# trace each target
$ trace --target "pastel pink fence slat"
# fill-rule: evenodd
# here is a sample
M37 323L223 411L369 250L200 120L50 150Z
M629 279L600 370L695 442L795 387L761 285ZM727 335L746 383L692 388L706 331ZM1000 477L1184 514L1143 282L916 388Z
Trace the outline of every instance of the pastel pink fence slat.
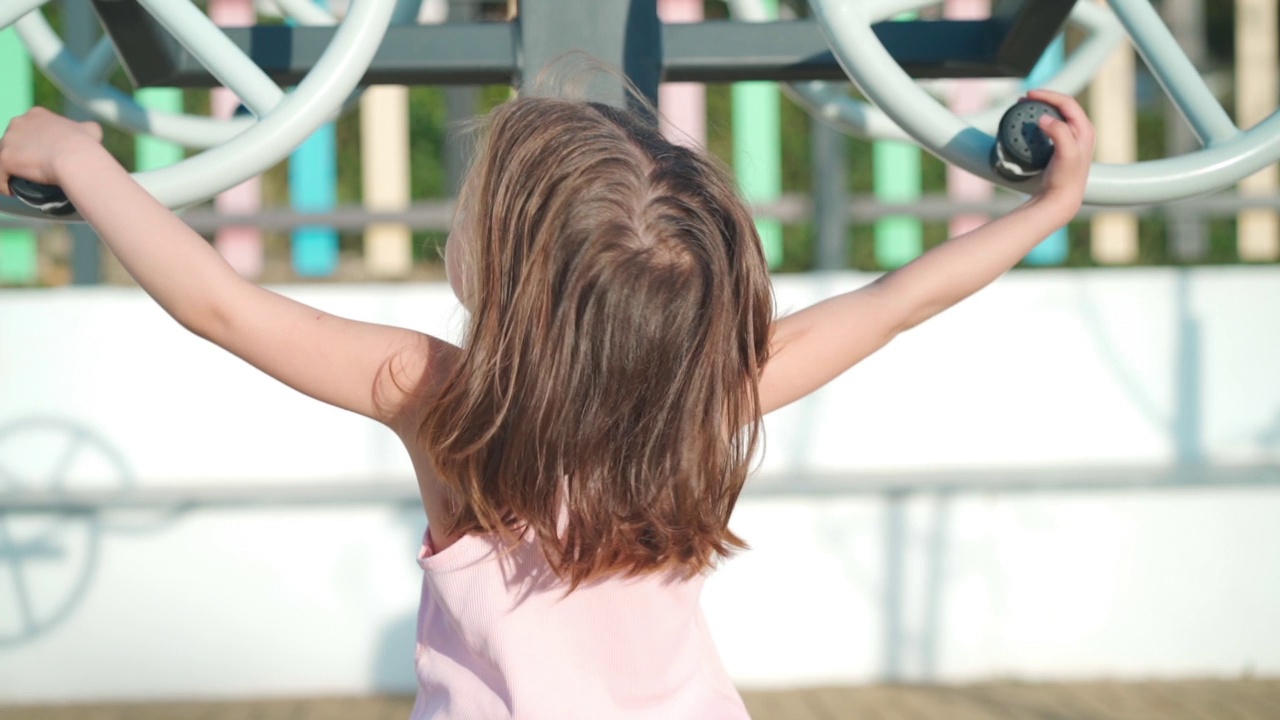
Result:
M952 164L948 164L946 171L948 196L954 201L980 203L990 200L994 194L994 188L992 184ZM959 79L951 82L949 97L949 108L959 116L983 111L992 100L988 88L988 81L980 80ZM947 0L944 11L946 18L956 20L975 20L988 18L990 14L990 0ZM986 223L990 219L987 215L979 213L962 213L954 216L949 223L949 235L953 237L970 231Z
M694 146L704 146L706 141L706 91L704 85L696 83L663 83L659 89L659 106L662 132L672 142ZM658 9L660 19L665 23L688 23L701 21L704 17L702 0L659 0Z
M262 274L264 262L263 232L256 227L231 225L220 228L215 236L214 245L222 256L242 277L255 278ZM218 212L230 215L251 215L262 211L261 178L255 177L220 194L215 198L214 205ZM210 0L208 11L211 18L218 25L228 27L245 27L255 25L257 20L253 0ZM231 118L242 103L234 93L224 88L212 90L211 102L213 115L220 118Z

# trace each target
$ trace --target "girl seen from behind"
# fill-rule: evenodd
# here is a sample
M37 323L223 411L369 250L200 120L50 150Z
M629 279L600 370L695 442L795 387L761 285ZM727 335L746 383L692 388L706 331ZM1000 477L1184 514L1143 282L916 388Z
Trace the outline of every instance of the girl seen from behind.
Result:
M941 246L871 284L775 321L767 269L750 214L727 172L708 155L665 141L645 119L604 105L524 96L495 109L461 194L458 218L447 247L448 278L471 315L462 347L414 331L337 318L241 280L206 242L138 187L100 145L101 130L37 109L14 121L0 144L0 188L13 176L60 185L141 286L182 325L311 397L382 421L402 438L416 472L428 524L418 562L425 571L419 618L415 718L565 718L744 719L747 714L715 652L698 604L703 580L719 560L745 545L727 526L760 439L761 416L808 394L909 329L993 281L1078 210L1092 153L1093 129L1074 99L1037 91L1030 96L1058 106L1066 121L1042 120L1057 149L1040 191L1012 213Z

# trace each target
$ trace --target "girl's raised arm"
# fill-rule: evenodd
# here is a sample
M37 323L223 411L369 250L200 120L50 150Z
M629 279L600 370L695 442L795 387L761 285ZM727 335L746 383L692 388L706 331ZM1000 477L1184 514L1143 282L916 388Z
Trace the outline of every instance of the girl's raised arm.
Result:
M139 285L184 327L224 348L286 384L321 401L371 417L400 430L412 419L410 398L429 382L428 373L436 357L452 348L447 343L413 331L338 318L262 288L239 277L204 240L143 190L100 144L102 130L95 124L74 122L38 108L14 120L0 142L0 191L7 194L10 175L60 186Z
M1070 220L1080 208L1093 150L1094 129L1082 109L1071 97L1046 91L1032 91L1028 96L1057 106L1066 122L1043 116L1040 125L1055 143L1054 157L1046 170L1041 191L1011 213L937 247L907 265L858 290L824 301L775 323L771 357L763 373L760 386L762 408L767 413L809 394L888 343L898 334L917 325L986 286L1017 263L1043 239Z

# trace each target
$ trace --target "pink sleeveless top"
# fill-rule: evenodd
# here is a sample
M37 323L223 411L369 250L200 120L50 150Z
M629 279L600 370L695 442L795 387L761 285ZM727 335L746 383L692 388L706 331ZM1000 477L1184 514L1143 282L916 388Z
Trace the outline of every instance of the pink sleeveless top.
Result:
M535 539L527 539L508 551L495 536L466 536L436 555L427 536L417 559L424 572L415 661L419 686L411 720L747 720L748 714L714 650L699 604L703 576L684 581L661 575L608 580L580 587L566 596L566 586L550 570Z

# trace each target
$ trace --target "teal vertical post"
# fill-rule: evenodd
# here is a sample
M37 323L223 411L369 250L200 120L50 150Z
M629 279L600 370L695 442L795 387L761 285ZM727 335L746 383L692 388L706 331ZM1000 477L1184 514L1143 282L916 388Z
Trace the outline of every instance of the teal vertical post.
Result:
M34 100L32 64L13 28L0 30L0 92L0 133L4 132L11 120L30 109ZM36 233L30 229L0 228L0 284L34 284L38 279L38 247Z
M336 206L337 171L336 130L334 123L329 123L316 130L290 157L288 176L292 209L301 213L322 213L332 211ZM326 226L300 226L293 231L291 245L292 265L296 274L305 277L328 277L336 274L339 258L339 235L334 228ZM324 0L317 0L318 5L325 5Z
M1026 264L1040 266L1053 266L1065 264L1069 250L1069 237L1065 227L1049 236L1029 252L1025 259ZM1048 47L1025 81L1024 89L1035 88L1045 83L1060 70L1064 62L1065 50L1064 36L1059 35Z
M332 211L336 204L336 134L334 125L330 123L321 127L291 155L289 167L289 184L292 209L301 213L316 213ZM327 277L335 274L338 266L339 237L335 228L324 226L300 226L292 233L292 266L297 275L308 277Z
M877 201L883 203L904 204L918 201L922 194L921 150L916 144L898 141L882 141L873 143L872 153L873 169L873 194ZM915 259L923 252L923 224L917 217L908 214L881 217L874 224L874 254L878 266L888 269L900 267ZM914 19L914 12L894 18L901 20Z
M148 135L140 134L135 137L135 166L137 171L148 171L170 166L184 159L185 153L180 145L159 139ZM172 113L181 113L184 107L182 90L174 88L142 88L135 93L135 100L144 107L158 111Z
M732 87L733 162L740 188L749 203L762 203L776 201L782 193L781 142L781 98L776 83L754 81L736 83ZM760 219L756 222L769 266L776 267L780 265L783 255L783 234L781 221ZM777 18L778 8L777 0L761 0L770 17Z

